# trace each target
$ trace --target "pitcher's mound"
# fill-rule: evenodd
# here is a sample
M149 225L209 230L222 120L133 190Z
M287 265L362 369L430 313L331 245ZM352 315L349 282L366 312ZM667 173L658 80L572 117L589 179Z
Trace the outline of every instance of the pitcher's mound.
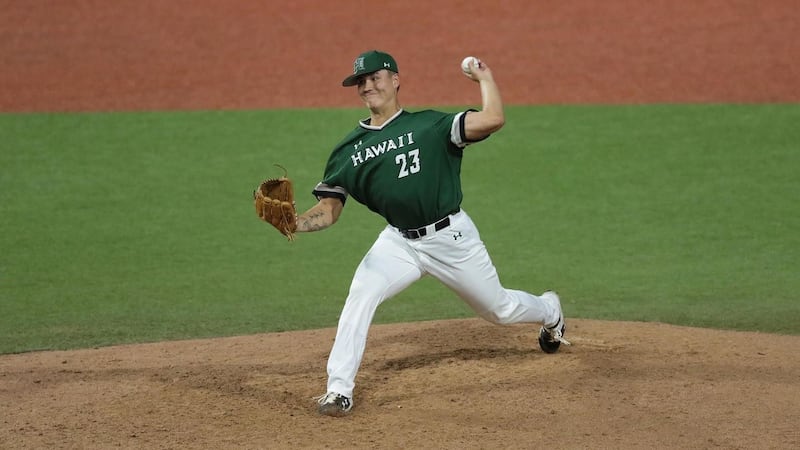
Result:
M797 448L800 444L796 418L800 417L799 337L687 328L658 324L568 320L568 338L574 344L553 355L542 354L536 343L536 326L501 327L476 319L373 326L355 393L355 406L350 416L338 419L316 415L314 397L325 392L325 361L336 330L331 329L15 355L0 356L0 448L112 447L165 448Z

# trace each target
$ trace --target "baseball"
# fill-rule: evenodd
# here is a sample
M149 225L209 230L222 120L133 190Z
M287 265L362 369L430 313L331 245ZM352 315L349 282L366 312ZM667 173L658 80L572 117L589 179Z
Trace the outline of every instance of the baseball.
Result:
M471 63L474 59L474 63L477 67L480 61L475 57L471 56L468 56L462 60L461 64L461 68L464 73L468 75L471 74L470 61Z

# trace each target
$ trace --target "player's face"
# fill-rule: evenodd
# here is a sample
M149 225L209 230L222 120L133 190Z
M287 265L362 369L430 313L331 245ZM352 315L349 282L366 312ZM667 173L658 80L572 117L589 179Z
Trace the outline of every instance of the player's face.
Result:
M370 109L374 110L395 102L396 94L399 81L397 74L386 70L382 70L362 76L357 81L358 92L360 97Z

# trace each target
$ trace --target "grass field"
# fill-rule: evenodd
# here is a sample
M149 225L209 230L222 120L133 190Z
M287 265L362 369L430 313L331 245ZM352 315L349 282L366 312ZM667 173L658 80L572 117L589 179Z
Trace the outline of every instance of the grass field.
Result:
M320 179L329 150L363 114L362 110L336 110L0 115L0 163L0 353L335 326L354 268L384 222L353 201L334 228L289 242L255 218L251 192L260 179L282 174L272 163L285 165L296 184L299 209L312 206L311 188ZM667 322L695 326L800 334L800 126L800 105L651 105L647 106L558 106L509 108L507 127L490 139L467 150L463 170L465 207L479 226L505 286L538 292L551 287L561 292L567 317ZM471 312L434 280L425 279L379 309L377 323L473 316Z

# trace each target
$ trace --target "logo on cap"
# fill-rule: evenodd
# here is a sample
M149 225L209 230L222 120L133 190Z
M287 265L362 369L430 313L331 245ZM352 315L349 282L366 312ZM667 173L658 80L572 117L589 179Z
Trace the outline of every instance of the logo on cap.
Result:
M365 66L364 62L365 58L363 57L358 57L354 62L353 69L353 73L355 74L359 72L360 70L364 70Z
M385 68L390 68L391 66L391 64L387 62L384 62L383 65Z

